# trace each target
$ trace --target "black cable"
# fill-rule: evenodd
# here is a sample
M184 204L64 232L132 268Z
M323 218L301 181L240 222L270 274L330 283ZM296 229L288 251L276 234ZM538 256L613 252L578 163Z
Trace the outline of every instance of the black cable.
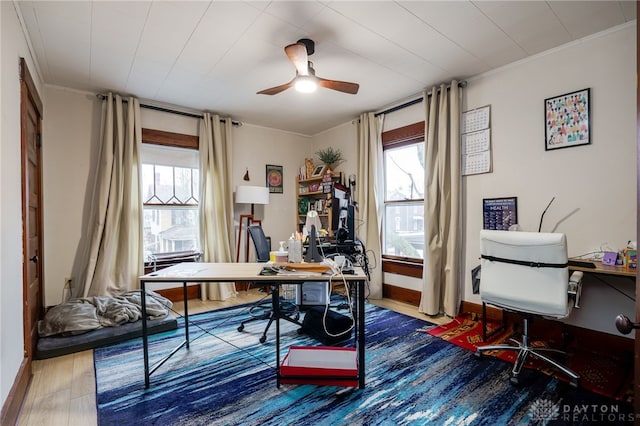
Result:
M544 210L541 216L539 226L538 232L542 231L541 230L543 219L545 214L552 203L555 199L555 197L553 197Z
M211 332L231 320L231 319L236 317L240 314L250 313L250 309L258 303L266 299L270 295L266 295L255 302L248 305L239 313L235 312L233 315L229 315L225 317L219 318L219 322L209 329L205 329L198 324L189 320L189 325L195 327L203 332L203 333L189 341L190 343L195 341L206 335L209 335L235 348L268 367L275 370L275 367L267 363L261 358L223 338ZM169 310L184 319L184 315L170 307ZM236 311L233 309L229 311ZM187 304L187 301L183 302Z
M598 274L590 274L590 276L592 276L598 280L602 283L608 286L614 290L618 292L624 296L635 302L636 300L635 298L627 294L615 286L611 284L597 275Z

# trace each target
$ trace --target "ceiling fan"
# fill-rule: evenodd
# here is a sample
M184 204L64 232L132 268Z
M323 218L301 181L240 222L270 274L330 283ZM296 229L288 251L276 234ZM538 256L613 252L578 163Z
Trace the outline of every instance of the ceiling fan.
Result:
M315 52L315 44L313 40L307 39L299 39L297 43L288 45L284 49L287 56L296 69L296 75L293 80L285 84L260 91L256 94L275 95L291 87L295 87L299 91L308 93L315 91L318 86L350 94L357 94L360 84L349 82L325 79L316 76L313 64L307 58Z

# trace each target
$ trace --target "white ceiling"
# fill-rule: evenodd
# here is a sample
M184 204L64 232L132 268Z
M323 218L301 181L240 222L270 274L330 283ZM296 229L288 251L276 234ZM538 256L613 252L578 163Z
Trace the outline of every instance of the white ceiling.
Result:
M17 5L28 33L40 77L48 84L95 92L112 91L154 102L213 112L249 123L310 135L346 122L366 111L375 111L419 93L424 89L454 79L463 79L636 19L636 1L630 1L248 1L17 1ZM316 43L316 52L310 58L319 77L360 83L360 91L356 96L325 89L309 95L290 89L275 96L257 95L257 91L288 82L295 76L295 70L282 49L301 38L312 38Z

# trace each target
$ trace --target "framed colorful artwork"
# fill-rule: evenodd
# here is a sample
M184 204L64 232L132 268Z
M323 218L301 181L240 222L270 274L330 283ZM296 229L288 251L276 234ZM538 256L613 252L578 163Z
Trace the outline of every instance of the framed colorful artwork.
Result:
M551 150L590 144L590 88L585 89L546 99L545 100L545 150Z
M266 165L266 179L267 185L270 193L276 193L283 194L283 166L273 165Z

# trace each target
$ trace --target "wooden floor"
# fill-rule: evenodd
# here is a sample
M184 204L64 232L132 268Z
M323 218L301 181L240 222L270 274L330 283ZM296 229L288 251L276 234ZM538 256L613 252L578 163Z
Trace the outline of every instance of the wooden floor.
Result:
M19 426L34 426L38 425L55 426L88 426L97 424L95 374L93 362L93 349L77 353L33 362L34 375L18 421ZM235 298L222 302L193 300L189 301L189 314L255 301L265 295L254 289L248 292L242 292ZM435 323L445 323L451 320L446 317L431 317L418 313L417 307L388 299L371 300L373 304L411 316ZM173 308L180 313L183 308L183 303L176 303Z

